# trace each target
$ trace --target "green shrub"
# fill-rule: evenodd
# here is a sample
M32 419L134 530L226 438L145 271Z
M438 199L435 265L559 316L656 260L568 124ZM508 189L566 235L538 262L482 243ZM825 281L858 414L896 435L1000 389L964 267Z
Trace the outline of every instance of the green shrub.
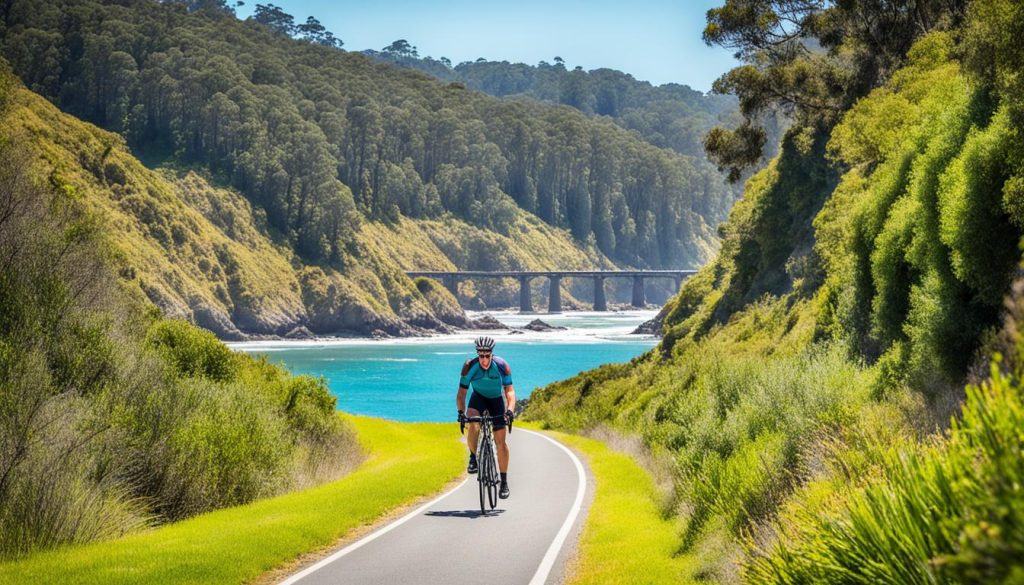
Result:
M340 423L336 415L336 398L330 392L322 379L316 379L309 376L289 377L286 385L287 391L287 398L284 408L291 428L300 435L312 438L324 438L338 429Z
M221 507L243 503L278 492L287 482L289 458L292 448L286 421L276 415L276 407L264 397L248 388L235 384L217 384L207 380L194 379L181 382L196 406L173 432L170 443L174 459L169 473L174 476L173 489L167 496L181 499L176 512L184 516Z
M146 336L147 345L157 350L179 374L186 376L196 376L218 381L229 381L235 378L238 368L238 361L234 353L222 343L212 333L180 320L160 320L151 327Z
M903 198L895 204L875 242L875 247L871 254L871 267L872 279L875 284L876 294L872 300L872 334L884 347L903 338L903 324L909 310L909 294L911 285L916 279L916 272L905 256L907 248L910 244L917 226L915 219L919 214L919 208L915 199Z
M982 302L991 305L998 305L1005 294L1011 273L1018 260L1017 243L1020 237L1020 230L1013 226L1002 206L1002 193L1004 185L1010 177L1008 150L1013 144L1008 113L1005 109L998 111L984 131L970 133L960 153L945 170L939 182L940 238L949 247L953 273L974 291Z

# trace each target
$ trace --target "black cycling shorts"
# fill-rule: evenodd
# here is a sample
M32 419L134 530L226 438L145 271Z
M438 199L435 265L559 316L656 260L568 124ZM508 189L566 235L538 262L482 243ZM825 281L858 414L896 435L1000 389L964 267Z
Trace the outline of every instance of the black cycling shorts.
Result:
M477 410L482 416L485 410L488 411L490 416L502 416L501 421L495 420L493 423L493 430L499 430L505 428L506 424L504 417L506 407L505 402L503 397L489 398L483 396L473 391L470 397L468 408Z

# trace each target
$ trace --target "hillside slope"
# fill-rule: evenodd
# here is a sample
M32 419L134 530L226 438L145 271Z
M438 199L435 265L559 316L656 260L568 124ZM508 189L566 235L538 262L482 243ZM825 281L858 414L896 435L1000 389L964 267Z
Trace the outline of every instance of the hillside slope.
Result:
M146 159L201 166L221 184L230 184L266 215L267 224L307 263L345 269L362 220L396 222L402 217L435 220L450 215L476 227L501 234L519 212L535 215L551 227L567 230L581 249L594 248L620 266L689 267L701 264L717 243L712 226L735 197L718 173L668 149L654 147L608 120L586 116L574 109L524 101L501 100L413 72L375 63L365 56L290 38L288 31L237 18L217 9L190 11L180 2L72 0L11 0L0 14L0 51L28 87L58 104L63 110L124 136L133 151Z
M403 219L396 223L363 222L359 226L343 267L305 263L267 223L265 214L232 189L213 186L195 171L167 169L149 170L130 154L119 136L74 119L17 84L4 117L4 126L29 138L28 146L45 162L49 182L73 191L104 219L127 266L121 274L169 316L188 318L225 338L238 339L246 335L285 335L300 325L318 334L369 334L400 335L420 331L443 331L449 325L462 325L465 318L453 297L440 286L428 299L402 271L416 269L454 269L459 266L497 269L546 267L550 254L556 254L562 268L578 268L611 265L599 253L582 251L565 233L517 211L505 235L477 228L449 215L431 220Z
M320 483L345 473L361 457L349 425L336 417L335 400L323 380L293 376L267 361L232 352L211 334L183 321L162 319L142 294L115 218L107 215L80 174L88 168L119 177L124 159L115 152L99 167L96 160L64 158L53 131L88 130L85 126L44 123L51 106L40 107L41 118L25 107L41 99L20 88L10 73L0 71L0 270L0 561L45 549L117 536L169 521ZM186 273L158 254L156 268L174 269L167 278ZM95 142L111 135L101 133L72 136L71 141ZM137 186L135 179L117 184Z
M725 237L719 257L688 282L663 313L664 338L658 348L633 363L600 368L533 393L526 416L577 431L604 424L641 436L654 456L676 471L670 506L684 526L679 551L696 559L695 577L759 583L852 582L1001 582L1020 570L1021 540L1014 534L1022 507L1019 489L1011 487L1024 465L1019 446L1020 391L1020 283L1011 288L1024 229L1020 205L1024 147L1019 131L1024 93L1019 82L1024 59L1006 31L1020 31L1020 4L992 0L973 3L963 23L919 38L882 85L851 104L833 126L819 124L817 132L790 131L775 161L747 182L745 195L723 227ZM859 7L834 7L828 17L837 23L849 14L859 23ZM964 393L964 382L985 382ZM1006 306L1014 313L1004 325Z

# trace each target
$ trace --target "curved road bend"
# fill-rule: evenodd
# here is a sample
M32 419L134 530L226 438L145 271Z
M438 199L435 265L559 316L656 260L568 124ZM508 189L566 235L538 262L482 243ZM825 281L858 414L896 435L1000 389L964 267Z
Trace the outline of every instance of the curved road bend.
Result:
M561 582L569 536L583 516L575 513L582 502L587 478L579 461L564 446L538 433L515 428L508 438L511 452L509 479L511 495L485 516L480 515L476 475L450 492L286 579L281 585L414 583L419 584L511 584L536 585Z

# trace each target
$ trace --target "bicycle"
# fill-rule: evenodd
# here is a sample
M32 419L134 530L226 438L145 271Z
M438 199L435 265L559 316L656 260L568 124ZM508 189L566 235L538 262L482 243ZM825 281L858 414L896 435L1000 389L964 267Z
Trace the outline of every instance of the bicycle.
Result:
M479 490L481 515L486 515L485 497L492 511L496 506L498 490L500 479L498 468L496 445L493 436L493 423L505 419L504 415L490 416L486 409L481 416L463 417L460 421L460 433L464 433L466 423L482 423L476 453L478 468L477 475ZM512 424L509 420L507 424L510 433L512 430Z

